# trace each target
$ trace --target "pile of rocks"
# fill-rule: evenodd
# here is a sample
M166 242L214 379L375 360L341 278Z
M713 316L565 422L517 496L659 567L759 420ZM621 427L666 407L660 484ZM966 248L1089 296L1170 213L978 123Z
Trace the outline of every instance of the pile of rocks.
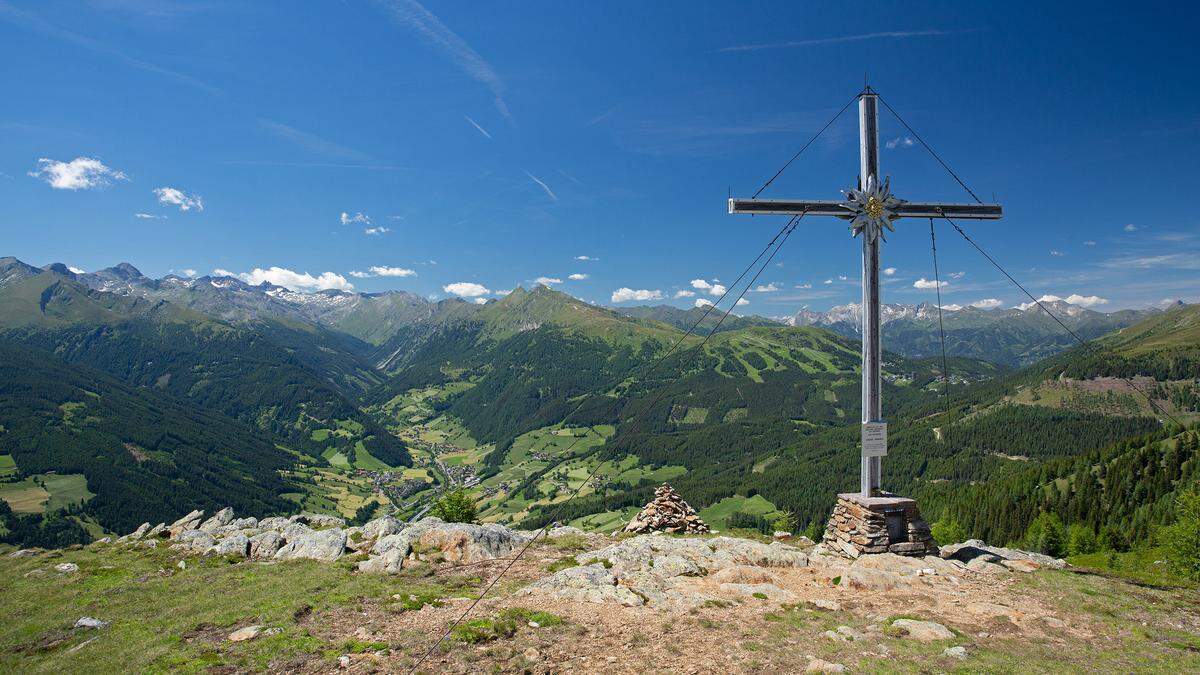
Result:
M235 518L232 508L224 508L205 520L203 511L195 510L169 525L145 523L131 533L116 539L116 544L156 548L161 542L176 550L202 555L226 555L258 560L310 559L331 563L345 555L356 555L362 558L357 567L363 571L392 573L421 560L437 559L442 561L468 563L505 556L527 541L527 535L509 530L503 526L448 523L432 517L406 525L388 515L360 526L348 527L343 519L322 514L300 514L287 517Z
M656 489L654 499L646 505L638 515L634 517L624 529L628 532L641 533L656 531L675 533L702 534L710 531L708 526L685 500L668 484L664 484Z
M913 556L937 555L939 549L914 500L893 495L867 497L857 494L840 494L824 534L823 543L830 551L852 558L867 554L891 553Z

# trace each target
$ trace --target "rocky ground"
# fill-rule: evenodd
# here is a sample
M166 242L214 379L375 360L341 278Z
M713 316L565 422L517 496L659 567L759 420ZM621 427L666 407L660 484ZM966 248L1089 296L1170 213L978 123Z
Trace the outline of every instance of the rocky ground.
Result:
M224 511L206 519L200 514L74 551L12 552L0 559L0 607L0 670L7 672L137 670L420 672L855 672L859 671L1126 672L1200 669L1200 596L1194 588L1154 588L1064 567L1060 560L969 542L920 559L884 554L850 560L823 552L821 547L716 535L623 534L613 537L557 527L513 561L531 535L497 526L449 524L430 519L409 527L385 518L354 529L335 519L309 516L252 521ZM504 569L508 572L464 622L449 630L489 582Z

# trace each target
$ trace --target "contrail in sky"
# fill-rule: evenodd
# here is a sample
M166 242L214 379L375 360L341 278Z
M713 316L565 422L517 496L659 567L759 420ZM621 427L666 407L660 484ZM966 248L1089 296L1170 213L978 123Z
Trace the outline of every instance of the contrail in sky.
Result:
M814 46L886 38L904 38L928 36L942 36L974 31L949 31L929 29L931 30L907 31L894 31L835 37L786 42L742 45L728 47L717 50L719 52L735 52L794 47Z

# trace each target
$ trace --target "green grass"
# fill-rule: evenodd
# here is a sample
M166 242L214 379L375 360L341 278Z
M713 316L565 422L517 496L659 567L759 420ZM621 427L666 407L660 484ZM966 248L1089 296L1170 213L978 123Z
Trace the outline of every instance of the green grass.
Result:
M0 584L0 605L5 619L0 622L0 672L23 673L197 671L223 667L239 670L267 670L299 655L341 654L344 644L328 644L299 625L296 617L310 614L317 619L326 610L367 600L386 603L391 611L405 611L408 607L390 600L393 594L415 595L421 604L436 601L444 589L429 580L411 577L352 574L350 565L297 561L268 566L246 563L233 565L222 559L187 559L188 569L178 570L175 556L166 550L134 551L91 547L81 550L24 558L0 557L0 579L20 579L20 583ZM225 635L238 627L252 624L281 629L279 633L236 644L225 641ZM97 632L71 629L80 616L92 616L112 623ZM47 570L62 562L75 562L81 571L63 577L54 571L27 577L34 570Z
M725 498L714 504L699 511L699 515L713 528L718 529L728 528L727 520L734 513L742 513L763 516L772 519L784 515L775 505L760 495L748 498L739 496Z
M38 474L15 483L0 483L0 499L4 499L15 512L24 513L41 513L57 511L68 506L84 502L96 496L88 490L85 476L81 474Z
M14 458L8 454L0 454L0 477L7 476L16 473L17 469Z
M1138 549L1123 553L1101 552L1083 555L1072 556L1066 559L1071 565L1139 583L1165 587L1179 586L1196 588L1197 584L1175 574L1165 562L1166 551L1160 547Z

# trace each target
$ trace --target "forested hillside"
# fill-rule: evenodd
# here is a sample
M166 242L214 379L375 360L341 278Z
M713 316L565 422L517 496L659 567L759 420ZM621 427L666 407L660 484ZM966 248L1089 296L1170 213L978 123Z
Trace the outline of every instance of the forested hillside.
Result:
M0 455L11 456L18 472L11 480L39 474L81 474L93 496L78 509L112 531L128 531L145 520L169 521L195 508L211 509L231 505L249 514L282 513L294 509L294 504L279 496L290 489L278 473L294 461L288 453L277 448L271 437L253 428L145 388L128 386L101 372L79 365L69 365L47 353L0 342Z
M323 338L323 332L307 332L277 324L265 324L262 331L229 325L203 314L159 300L153 301L88 289L69 276L50 269L0 287L0 335L2 339L51 352L66 361L103 370L129 384L152 387L278 435L294 447L320 456L328 444L314 441L313 432L323 428L336 428L339 420L354 421L359 432L352 437L334 439L352 447L359 441L369 444L372 453L392 465L411 462L403 444L361 413L348 396L377 382L377 375L358 362L358 356L330 347L350 338Z

